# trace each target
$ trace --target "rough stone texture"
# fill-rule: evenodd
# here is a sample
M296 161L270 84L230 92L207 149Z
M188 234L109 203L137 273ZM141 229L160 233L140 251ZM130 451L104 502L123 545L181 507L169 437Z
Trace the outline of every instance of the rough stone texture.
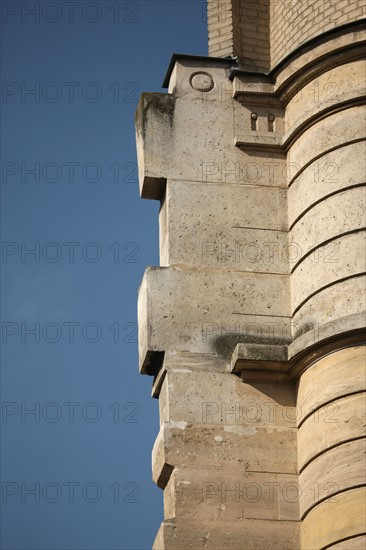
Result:
M323 548L333 543L351 536L364 534L364 530L366 513L366 492L364 487L342 493L337 496L337 502L333 502L326 504L322 504L314 508L306 517L302 522L301 545L303 549Z
M294 312L310 297L320 290L340 280L361 275L365 272L366 243L364 231L346 235L332 240L332 247L324 245L313 253L305 257L301 263L295 268L291 281L292 285L292 307Z
M310 414L314 407L314 394L316 397L316 406L319 407L331 402L337 398L342 397L363 391L365 387L365 373L366 349L363 345L358 347L345 349L335 354L328 355L319 361L303 373L298 385L297 400L297 405L303 413L301 417L301 423Z
M268 550L293 550L300 547L300 539L296 522L280 521L231 519L230 522L224 520L212 522L208 519L204 522L200 521L188 523L186 519L168 519L161 525L152 550L195 550L200 548L214 550L228 549L233 550L253 549Z
M289 223L291 228L301 215L314 205L332 195L350 188L364 184L365 176L365 170L364 159L366 152L366 145L364 141L349 144L328 153L312 162L307 169L298 175L289 188L288 192L289 214ZM291 175L295 173L296 166L290 172Z
M146 271L139 295L139 344L141 369L145 370L151 356L156 352L168 351L199 353L209 353L230 358L237 343L245 338L257 343L281 343L289 341L290 333L289 278L283 275L243 272L209 268L192 269L185 266L178 267L151 268ZM274 296L266 300L268 285L272 285ZM184 303L184 308L179 307Z
M348 539L336 544L329 547L333 550L363 550L366 546L366 535L360 535L362 536L357 536L350 539Z
M298 511L289 500L298 500L298 487L296 475L250 472L246 471L239 473L237 468L214 470L207 469L175 468L164 493L165 501L165 517L185 518L189 521L205 521L208 517L212 520L224 520L239 519L296 521L298 517Z
M286 210L282 207L286 200L286 190L275 188L270 190L266 188L258 189L254 187L223 183L211 185L177 181L168 181L165 197L160 213L161 247L160 251L161 263L165 265L179 265L202 266L251 271L286 273L288 268L286 254L282 253L287 247L287 221ZM222 207L219 221L216 216L218 207Z
M363 81L365 77L365 60L358 60L348 65L344 65L336 67L322 74L317 78L313 80L302 88L293 97L286 107L286 133L291 134L303 124L321 111L332 106L363 96L365 92Z
M164 518L154 544L155 550L193 548L269 550L361 549L364 543L363 484L364 478L365 343L361 333L365 323L365 179L364 41L366 36L359 23L363 7L359 1L270 1L208 0L209 52L213 57L174 56L166 81L168 94L143 94L135 116L141 196L160 201L160 266L147 269L138 294L140 372L154 376L152 395L159 399L160 429L153 450L153 479L164 491Z
M320 502L326 501L330 504L337 502L339 493L344 491L364 484L366 472L365 455L366 449L365 440L358 439L333 448L313 460L303 472L299 475L299 481L301 489L300 508L300 514L302 518L306 513Z
M299 448L298 457L299 469L302 470L308 463L322 452L351 439L365 437L365 428L364 424L366 401L364 392L335 400L331 405L324 406L317 410L309 417L305 421L299 428L298 437Z
M273 385L269 383L257 384L245 384L238 378L227 372L223 373L218 372L198 371L191 367L178 367L174 365L168 369L161 388L159 397L160 417L162 422L166 421L175 423L184 422L188 425L205 424L215 425L221 427L227 425L238 426L275 428L296 427L296 416L293 410L296 401L293 384ZM207 396L207 387L210 387L210 392Z
M362 105L348 108L346 112L332 114L309 127L309 129L300 136L288 152L288 162L291 168L303 169L314 160L314 157L320 156L334 148L344 146L345 143L364 139L364 133L366 108ZM314 141L317 145L314 150Z
M289 428L268 428L256 427L252 425L228 425L220 427L216 425L206 424L188 425L184 422L178 423L170 422L162 425L154 447L153 460L154 479L158 480L165 464L175 467L199 466L204 458L205 468L211 469L242 465L242 470L289 473L296 473L297 468L296 459L296 430ZM267 456L265 450L271 448L270 456ZM243 457L243 449L247 450Z

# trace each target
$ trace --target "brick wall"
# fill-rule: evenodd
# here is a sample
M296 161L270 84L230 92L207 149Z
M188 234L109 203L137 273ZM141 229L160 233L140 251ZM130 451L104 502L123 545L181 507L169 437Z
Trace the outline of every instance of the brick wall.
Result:
M240 14L239 23L241 39L241 60L248 69L266 72L270 69L270 46L269 35L270 13L269 0L246 1L240 0Z
M269 70L270 64L269 31L269 0L244 1L240 0L208 0L208 11L209 55L219 57L238 56L247 70L264 71Z
M209 55L220 57L235 56L239 57L245 69L262 72L266 72L277 64L292 51L303 43L324 32L346 23L363 18L366 14L366 6L364 0L208 0L207 16L209 37Z
M346 23L360 19L366 15L365 0L271 0L270 20L271 36L271 66L273 67L292 51L303 43L324 32Z
M209 55L215 57L219 57L236 56L238 48L235 43L234 39L233 22L233 9L235 13L236 4L238 0L234 0L234 7L232 0L208 0L207 9L208 36L209 44Z

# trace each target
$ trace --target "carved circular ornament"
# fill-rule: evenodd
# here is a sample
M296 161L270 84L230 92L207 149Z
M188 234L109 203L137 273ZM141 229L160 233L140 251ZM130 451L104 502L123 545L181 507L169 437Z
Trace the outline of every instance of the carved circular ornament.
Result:
M190 78L190 83L193 89L194 89L200 92L207 92L211 91L214 87L214 82L210 74L202 72L197 72L199 73L194 73Z

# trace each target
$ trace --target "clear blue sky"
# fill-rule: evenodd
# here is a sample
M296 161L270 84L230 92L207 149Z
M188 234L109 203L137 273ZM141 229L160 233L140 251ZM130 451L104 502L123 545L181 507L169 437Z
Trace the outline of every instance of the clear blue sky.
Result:
M146 265L158 265L158 203L138 198L133 114L142 91L159 91L172 52L207 55L207 37L204 2L199 0L64 2L2 1L2 56L2 145L1 149L2 227L2 508L1 549L6 550L149 550L163 517L162 492L151 482L151 450L158 431L158 402L150 398L151 378L138 375L136 332L136 294Z

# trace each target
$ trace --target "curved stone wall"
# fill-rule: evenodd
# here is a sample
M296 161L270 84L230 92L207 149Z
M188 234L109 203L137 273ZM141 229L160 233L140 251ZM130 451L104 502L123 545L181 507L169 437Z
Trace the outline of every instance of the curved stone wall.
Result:
M335 352L317 361L304 372L298 383L297 402L299 411L298 449L300 500L300 516L302 520L302 548L322 548L339 543L344 539L361 536L364 532L364 521L365 483L366 465L364 456L366 451L364 422L366 401L365 396L365 370L366 346L357 346Z
M364 310L364 302L361 296L364 285L363 276L366 271L365 208L366 204L365 183L365 162L366 148L364 133L366 109L363 104L365 61L355 60L338 67L329 69L303 86L290 100L286 109L286 127L284 140L289 143L288 160L289 259L291 275L291 303L295 339L306 332L331 322L335 328L335 333L345 331L344 317L360 316Z
M311 77L305 75L286 106L284 143L287 150L288 188L289 260L291 286L291 310L293 318L293 337L296 350L301 351L314 344L324 348L323 343L332 337L335 351L311 362L297 382L299 487L300 493L301 548L323 549L328 548L350 549L362 547L361 537L365 534L365 404L365 380L366 346L342 348L345 344L335 342L335 337L361 329L364 324L366 255L365 222L366 145L364 140L365 114L364 99L365 61L352 57L338 66L330 62ZM314 25L314 34L320 30Z

